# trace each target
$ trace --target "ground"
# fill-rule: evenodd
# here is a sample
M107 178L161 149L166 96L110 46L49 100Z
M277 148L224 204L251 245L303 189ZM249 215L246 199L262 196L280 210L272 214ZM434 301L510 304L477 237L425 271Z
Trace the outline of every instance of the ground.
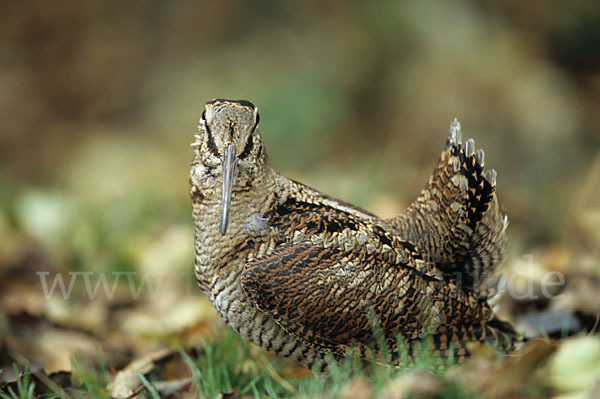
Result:
M486 1L374 3L331 1L237 3L233 1L137 4L115 1L81 2L69 0L53 7L40 1L2 4L5 21L0 28L0 324L0 397L28 397L28 389L56 397L122 397L139 388L141 397L247 396L404 397L587 397L599 394L600 356L600 113L600 6L592 2L570 2L549 7L539 2ZM465 135L486 151L486 167L498 170L498 200L509 219L507 256L501 267L500 294L494 301L496 311L532 340L508 358L499 357L489 348L479 348L471 361L430 374L425 353L418 369L391 369L384 366L334 367L321 377L289 361L274 357L240 340L223 326L194 283L191 206L188 194L190 147L204 103L214 97L245 98L259 106L261 131L272 166L280 172L382 216L396 215L419 194L442 149L450 122L458 116Z

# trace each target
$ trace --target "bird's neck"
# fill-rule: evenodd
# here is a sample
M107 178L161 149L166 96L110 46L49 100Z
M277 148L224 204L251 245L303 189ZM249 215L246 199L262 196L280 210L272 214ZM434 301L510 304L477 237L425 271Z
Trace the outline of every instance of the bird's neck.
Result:
M195 222L195 245L197 273L206 279L218 278L221 273L238 273L243 265L241 261L241 249L245 246L260 241L262 237L254 235L248 226L256 216L267 212L273 201L275 189L276 173L266 164L250 170L238 169L235 175L231 198L229 219L226 232L223 236L220 231L222 183L221 172L214 170L208 170L205 165L199 166L193 166L190 179L193 205L193 214Z

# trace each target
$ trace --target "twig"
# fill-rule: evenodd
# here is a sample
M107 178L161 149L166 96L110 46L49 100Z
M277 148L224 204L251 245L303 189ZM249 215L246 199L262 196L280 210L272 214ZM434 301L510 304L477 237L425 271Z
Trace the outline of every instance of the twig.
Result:
M34 371L30 369L30 374L32 374L36 377L55 393L59 395L63 399L72 399L74 398L70 395L61 387L53 381L46 375L38 370ZM28 363L30 363L28 359L22 355L9 349L9 355L19 364L24 367Z

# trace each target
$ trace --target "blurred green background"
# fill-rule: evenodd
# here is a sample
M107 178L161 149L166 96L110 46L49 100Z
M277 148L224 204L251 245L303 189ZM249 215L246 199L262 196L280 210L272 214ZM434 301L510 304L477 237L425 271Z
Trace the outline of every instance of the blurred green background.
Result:
M600 2L587 1L556 2L532 1L301 1L88 1L67 0L57 3L35 1L1 3L0 37L0 288L3 292L0 334L15 334L11 316L15 314L43 314L54 320L69 320L68 313L41 300L23 301L24 286L34 295L40 291L36 271L131 271L192 273L192 223L188 193L190 146L205 102L216 97L252 100L261 112L261 131L273 167L286 175L387 217L395 214L413 200L427 180L442 149L451 119L459 116L465 138L472 137L486 153L486 167L498 170L498 199L510 219L509 238L512 258L540 250L549 254L545 259L561 271L583 253L593 271L598 272L600 201ZM104 322L106 314L89 324Z

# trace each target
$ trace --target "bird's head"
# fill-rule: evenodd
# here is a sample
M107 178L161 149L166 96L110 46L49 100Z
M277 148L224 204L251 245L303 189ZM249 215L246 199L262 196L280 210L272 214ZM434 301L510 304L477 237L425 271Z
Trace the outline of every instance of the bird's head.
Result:
M226 231L229 217L232 189L236 184L246 184L247 182L237 182L235 177L241 175L250 177L266 164L266 157L261 139L258 130L259 117L258 110L251 102L243 100L214 99L206 103L205 110L202 115L199 126L200 134L196 136L196 141L191 145L197 148L199 160L203 165L214 170L219 170L222 178L221 217L220 231L223 236Z

